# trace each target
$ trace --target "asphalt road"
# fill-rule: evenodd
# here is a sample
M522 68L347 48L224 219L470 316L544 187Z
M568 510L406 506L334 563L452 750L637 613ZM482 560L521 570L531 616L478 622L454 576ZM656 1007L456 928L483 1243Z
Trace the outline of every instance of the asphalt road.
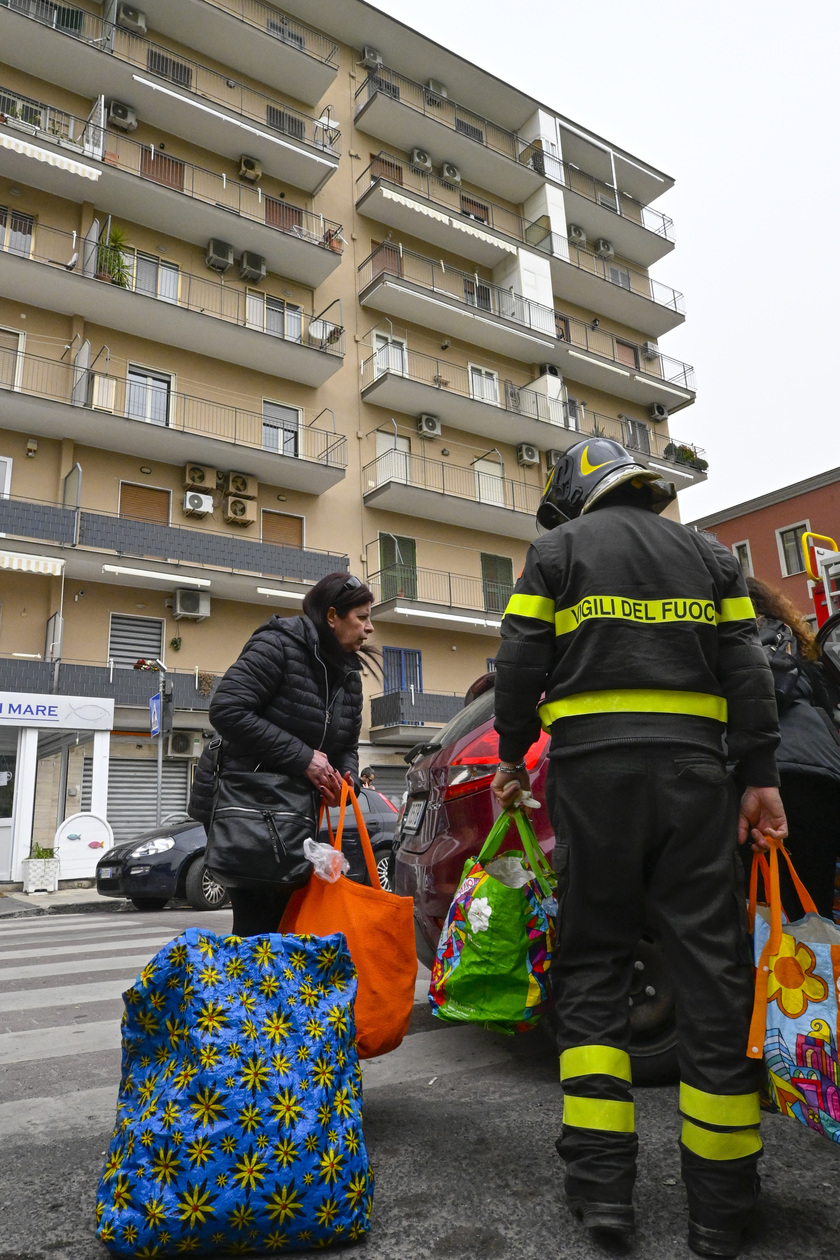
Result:
M553 1147L561 1104L554 1053L540 1034L507 1039L479 1030L436 1025L420 1000L406 1042L391 1056L365 1064L364 1128L377 1178L372 1233L363 1247L338 1249L371 1260L483 1260L487 1258L604 1260L605 1255L562 1207L560 1166ZM0 1260L107 1260L93 1230L93 1200L114 1114L119 1067L120 994L158 947L192 923L223 933L230 929L230 913L163 912L159 914L73 915L0 922L0 1246ZM750 1260L808 1260L836 1255L840 1226L840 1149L788 1120L769 1116L764 1123L763 1199L760 1223L743 1254ZM686 1260L685 1202L678 1171L676 1087L637 1090L637 1120L642 1146L637 1202L638 1232L633 1254L641 1260Z

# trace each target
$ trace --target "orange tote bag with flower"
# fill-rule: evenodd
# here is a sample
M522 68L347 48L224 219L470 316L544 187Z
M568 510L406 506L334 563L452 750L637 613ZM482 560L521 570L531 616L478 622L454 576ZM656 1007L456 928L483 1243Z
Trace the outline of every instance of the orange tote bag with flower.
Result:
M361 885L342 876L333 884L313 875L306 886L293 894L280 923L281 932L325 936L338 932L343 933L358 974L358 987L355 1005L358 1056L363 1059L384 1054L398 1047L406 1033L413 1005L417 968L412 899L383 891L364 819L352 788L345 782L342 786L339 820L335 835L335 847L340 851L348 799L355 814L371 886Z
M834 923L819 916L812 900L799 879L783 844L768 837L769 861L755 854L750 885L750 910L756 966L756 991L747 1056L764 1060L766 1075L765 1090L770 1107L840 1144L840 1061L838 1057L838 988L840 984L840 930ZM779 855L786 861L806 915L793 923L785 921L780 896ZM758 869L762 870L769 905L756 907Z

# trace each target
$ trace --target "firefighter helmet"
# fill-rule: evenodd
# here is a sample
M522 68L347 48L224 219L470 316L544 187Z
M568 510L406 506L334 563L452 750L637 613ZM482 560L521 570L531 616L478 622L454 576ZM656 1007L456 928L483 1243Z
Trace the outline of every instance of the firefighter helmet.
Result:
M537 511L537 522L547 530L581 516L607 495L619 487L629 485L640 492L640 505L659 513L677 496L674 484L663 480L658 473L639 464L618 442L603 438L594 438L574 445L552 468Z

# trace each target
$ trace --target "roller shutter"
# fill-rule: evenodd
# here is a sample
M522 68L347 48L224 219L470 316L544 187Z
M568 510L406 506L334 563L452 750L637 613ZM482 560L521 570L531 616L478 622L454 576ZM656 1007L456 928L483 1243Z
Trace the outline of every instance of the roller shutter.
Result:
M156 826L157 772L157 760L150 758L112 758L109 764L109 787L107 818L114 832L115 842L125 841ZM162 796L161 817L184 812L188 800L190 760L164 761L162 768ZM82 811L90 810L92 765L91 757L83 760Z

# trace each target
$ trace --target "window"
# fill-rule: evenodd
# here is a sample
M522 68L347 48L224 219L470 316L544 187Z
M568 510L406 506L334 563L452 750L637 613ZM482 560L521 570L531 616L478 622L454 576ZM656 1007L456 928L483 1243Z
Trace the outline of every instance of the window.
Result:
M461 213L465 216L477 220L486 224L489 223L490 214L488 205L481 202L472 197L462 193L460 198L461 206Z
M370 176L372 182L379 177L401 185L403 184L403 165L394 159L382 154L376 155L370 154L371 163Z
M400 100L400 86L389 78L389 71L380 69L378 73L368 75L368 97L369 99L379 91L395 100Z
M467 305L475 306L488 311L492 309L491 293L490 284L469 278L464 278L464 295Z
M19 374L22 367L22 353L23 341L22 334L6 329L0 328L0 388L12 389L19 386Z
M262 542L298 548L302 548L304 544L304 521L303 517L266 509L263 509L261 518L262 530Z
M112 614L110 620L109 645L108 649L109 659L119 668L132 668L139 659L150 660L163 659L163 640L165 624L161 619Z
M633 344L622 341L616 338L614 342L614 354L616 362L621 363L639 370L639 360L638 347Z
M555 334L558 340L566 342L570 342L570 327L568 317L560 313L554 312L555 330Z
M149 47L147 55L147 68L149 72L153 73L187 89L191 88L192 72L191 66L168 55L156 47Z
M304 118L282 107L268 104L266 108L266 120L269 126L288 135L301 140L305 139L305 122Z
M263 424L262 439L263 449L290 456L299 456L299 437L301 421L300 409L282 404L263 400L262 409Z
M513 590L513 571L512 560L508 557L482 553L481 558L482 579L485 611L503 613Z
M27 257L31 255L34 226L34 217L0 206L0 248L12 253Z
M119 515L124 518L166 525L170 523L171 492L167 490L131 483L122 482L120 486L120 502Z
M599 191L598 196L598 203L608 209L617 213L618 209L616 195L603 191Z
M416 543L413 538L398 536L388 533L379 533L379 539L381 590L381 599L385 601L400 597L417 599Z
M172 381L168 374L155 372L133 365L129 365L127 376L126 414L129 418L159 425L167 425L169 418L169 405Z
M650 455L650 429L644 422L625 417L623 421L624 437L627 446L644 454Z
M781 570L783 576L791 576L805 571L806 567L802 545L802 534L810 529L809 522L801 522L795 525L776 531L779 550Z
M578 400L568 397L563 407L563 422L566 427L578 431L580 427L581 408Z
M499 405L498 373L493 370L470 364L469 368L470 390L473 399Z
M371 258L371 280L375 279L380 275L384 273L400 275L401 271L401 259L399 249L389 244L372 242L373 252Z
M455 122L455 130L471 139L483 144L485 139L483 129L474 123L468 121L460 116L456 115Z
M377 473L376 485L391 479L409 483L410 455L410 443L408 438L384 431L376 431Z
M607 277L612 283L629 290L631 289L630 273L627 269L619 265L609 263L607 267Z
M383 650L383 673L385 694L413 688L416 692L423 692L421 650L385 646Z
M12 470L13 462L12 458L7 456L0 456L0 499L8 499L10 495Z
M264 200L265 204L265 221L267 225L292 234L300 236L304 236L303 221L303 211L299 208L276 198L266 196Z
M249 291L247 295L246 317L248 326L296 343L302 343L302 307L258 292Z
M749 541L744 541L733 545L733 553L738 561L742 572L745 577L749 576L753 576L753 572Z
M157 183L180 191L184 189L185 179L185 163L144 144L141 149L140 162L140 175Z
M373 346L375 354L375 373L377 377L386 372L390 372L402 375L407 374L408 368L407 348L405 340L398 338L390 338L385 334L376 332L373 338Z
M84 10L55 3L50 0L0 0L3 5L15 11L21 12L41 23L68 33L82 30Z
M179 286L179 270L176 264L161 261L158 257L138 252L136 257L134 290L173 304L178 302Z
M473 465L476 481L476 496L480 502L505 506L504 470L500 463L494 460L482 458L475 461Z

